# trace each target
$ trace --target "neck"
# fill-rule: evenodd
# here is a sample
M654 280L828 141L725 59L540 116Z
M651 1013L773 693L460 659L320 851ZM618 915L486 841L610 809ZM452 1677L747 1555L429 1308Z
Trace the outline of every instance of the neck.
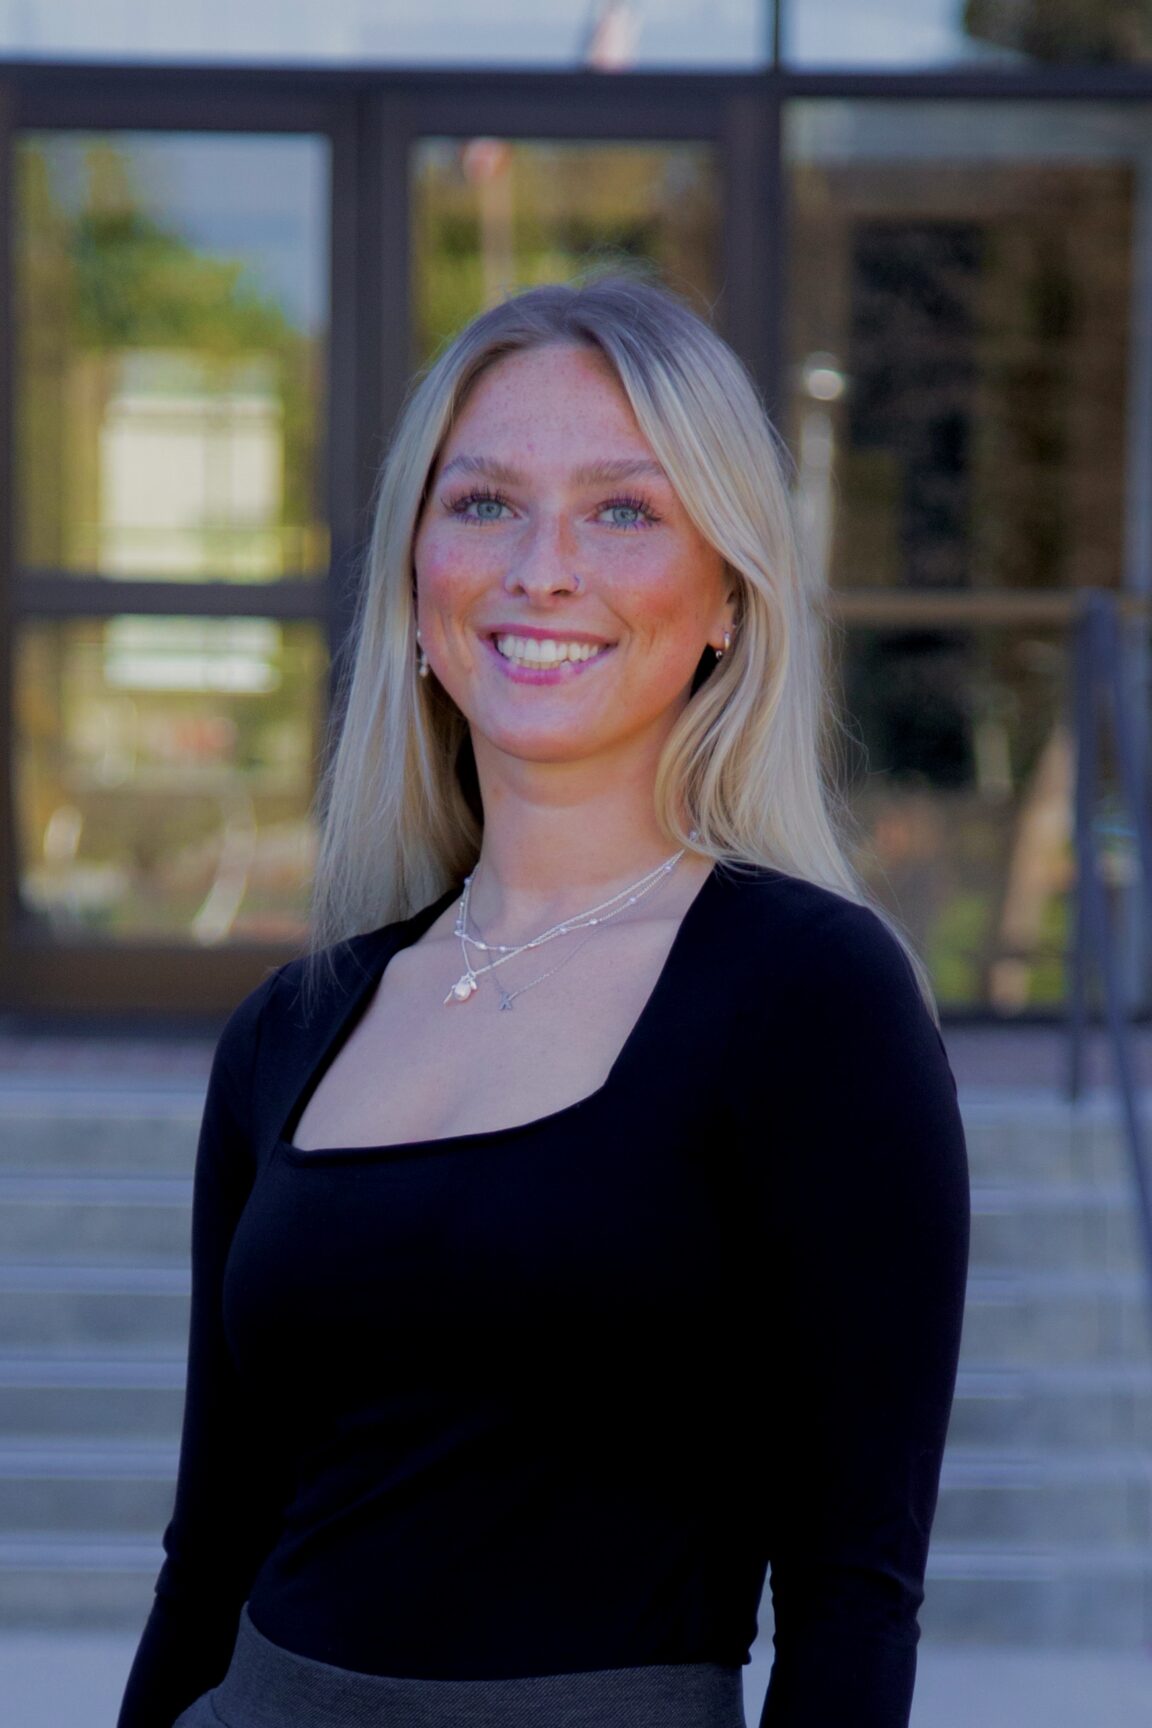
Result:
M591 771L588 764L535 764L492 759L483 746L477 750L477 768L486 815L480 860L474 875L472 902L477 920L492 940L504 933L535 929L579 913L635 880L679 849L657 823L654 800L655 765L639 765L631 772Z

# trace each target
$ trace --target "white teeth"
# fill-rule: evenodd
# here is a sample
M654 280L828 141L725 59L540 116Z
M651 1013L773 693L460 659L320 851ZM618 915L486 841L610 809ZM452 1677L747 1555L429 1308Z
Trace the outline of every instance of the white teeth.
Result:
M564 661L583 662L602 652L604 646L588 643L568 642L552 639L520 638L510 634L495 637L496 647L502 656L517 664L536 667L555 664Z

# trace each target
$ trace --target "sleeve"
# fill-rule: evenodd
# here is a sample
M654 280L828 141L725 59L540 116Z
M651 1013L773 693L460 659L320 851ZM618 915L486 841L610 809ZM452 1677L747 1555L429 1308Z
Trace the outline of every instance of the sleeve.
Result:
M764 1512L775 1627L775 1657L760 1728L907 1728L916 1669L917 1622L958 1360L968 1259L969 1189L964 1135L946 1052L902 948L875 912L845 900L824 914L806 942L781 1044L785 1060L778 1134L749 1118L745 1136L757 1183L773 1336L780 1344L768 1438L770 1479ZM764 1052L748 1069L763 1075Z
M222 1312L222 1287L229 1248L254 1177L251 1119L254 1066L263 1010L274 974L236 1009L220 1037L211 1070L196 1157L192 1220L192 1295L186 1394L174 1511L164 1536L165 1559L157 1581L155 1599L128 1679L117 1728L170 1728L182 1710L222 1678L230 1660L240 1610L257 1567L273 1541L281 1510L280 1474L261 1441L257 1410L249 1408L226 1342Z

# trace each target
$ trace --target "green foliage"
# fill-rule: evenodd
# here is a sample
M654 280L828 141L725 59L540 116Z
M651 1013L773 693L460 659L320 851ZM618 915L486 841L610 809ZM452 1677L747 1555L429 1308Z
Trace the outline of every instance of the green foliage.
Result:
M1044 61L1085 64L1121 63L1152 58L1152 0L966 0L963 11L964 28L971 37Z
M89 183L87 205L73 219L65 241L74 277L76 309L75 339L80 346L98 349L141 347L194 348L224 355L291 346L295 334L279 306L245 281L245 263L201 254L185 238L142 208L131 182L129 163L115 147L100 143L85 152Z
M103 361L112 369L121 355L141 350L164 351L199 368L203 387L228 392L237 369L254 359L271 384L283 415L284 525L298 525L308 545L288 551L288 564L314 565L322 488L318 467L320 405L314 344L291 321L277 301L252 281L246 260L203 253L173 226L149 210L134 178L130 153L104 141L89 143L83 152L84 194L72 208L58 196L53 182L52 144L29 141L21 149L18 264L21 311L21 453L25 555L35 564L87 563L91 555L83 522L91 515L92 405L77 422L75 397L87 363ZM116 375L106 368L103 389Z

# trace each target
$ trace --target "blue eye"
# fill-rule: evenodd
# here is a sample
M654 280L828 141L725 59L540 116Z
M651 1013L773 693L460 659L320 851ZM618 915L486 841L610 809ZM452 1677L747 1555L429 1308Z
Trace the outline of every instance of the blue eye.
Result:
M609 502L602 507L604 512L611 518L610 525L623 530L637 530L655 523L660 520L656 513L642 498L619 498Z
M465 521L491 523L501 520L503 511L508 507L508 501L500 494L485 488L474 490L455 500L448 506L452 514Z

